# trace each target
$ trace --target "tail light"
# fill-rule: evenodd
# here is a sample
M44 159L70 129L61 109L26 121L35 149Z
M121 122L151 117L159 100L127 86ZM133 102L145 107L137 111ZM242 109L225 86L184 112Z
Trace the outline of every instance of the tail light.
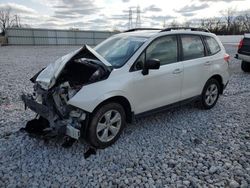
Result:
M229 63L230 55L226 53L224 56L224 60Z
M239 42L238 49L240 49L243 45L243 39Z

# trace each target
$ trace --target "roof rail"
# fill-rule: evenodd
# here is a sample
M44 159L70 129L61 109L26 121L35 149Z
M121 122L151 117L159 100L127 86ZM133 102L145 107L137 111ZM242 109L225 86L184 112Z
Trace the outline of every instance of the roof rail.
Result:
M197 31L210 32L208 29L202 28L187 27L169 27L171 28L166 28L160 31L162 32L174 30L188 30L188 29L192 31Z
M144 30L163 30L159 28L132 28L134 29L130 29L123 32L130 32Z

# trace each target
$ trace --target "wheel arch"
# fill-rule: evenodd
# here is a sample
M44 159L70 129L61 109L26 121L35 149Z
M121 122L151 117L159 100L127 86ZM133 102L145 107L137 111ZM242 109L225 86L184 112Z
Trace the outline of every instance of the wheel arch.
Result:
M108 103L112 102L120 104L124 109L126 116L126 122L131 123L133 120L134 115L132 111L131 105L129 101L126 97L122 96L112 96L114 97L109 97L111 98L106 99L96 106L96 107L92 113L93 113L97 110L102 106Z
M218 74L216 74L212 76L207 80L213 79L217 80L220 85L220 89L219 93L222 94L223 94L224 87L223 80L222 76Z

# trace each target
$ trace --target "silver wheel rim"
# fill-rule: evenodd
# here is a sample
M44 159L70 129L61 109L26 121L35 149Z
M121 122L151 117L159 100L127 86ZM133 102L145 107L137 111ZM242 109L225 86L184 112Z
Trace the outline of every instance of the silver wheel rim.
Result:
M216 100L218 96L218 88L216 84L211 84L207 89L206 93L205 94L205 100L206 104L210 106L213 105Z
M114 110L110 110L106 112L105 113L99 120L97 125L96 134L98 139L102 142L108 142L115 138L117 134L118 134L121 127L121 115L118 111Z

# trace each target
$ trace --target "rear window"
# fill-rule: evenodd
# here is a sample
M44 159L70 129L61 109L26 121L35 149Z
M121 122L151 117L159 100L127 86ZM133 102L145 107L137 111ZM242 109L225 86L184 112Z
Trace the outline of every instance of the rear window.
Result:
M212 55L217 53L221 50L219 45L217 41L212 37L206 36L204 36L204 41L205 39L208 49L208 55Z
M205 53L204 46L200 37L201 36L195 35L181 35L182 46L183 50L183 60L188 60L193 59L200 58L205 56Z

